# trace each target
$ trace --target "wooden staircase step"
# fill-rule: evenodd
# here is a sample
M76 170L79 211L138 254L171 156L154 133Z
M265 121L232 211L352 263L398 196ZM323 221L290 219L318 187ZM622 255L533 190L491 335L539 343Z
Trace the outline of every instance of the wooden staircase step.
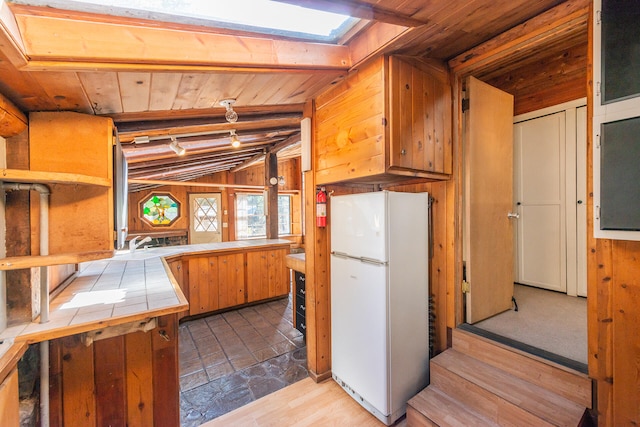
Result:
M453 349L486 363L521 379L527 381L572 401L584 408L592 408L592 381L584 374L527 353L522 352L507 346L466 331L455 328L453 332Z
M444 393L436 387L430 385L408 401L406 418L408 426L422 427L433 426L467 426L471 427L476 426L497 426L500 425L472 410L459 401Z
M494 421L502 425L570 426L577 426L584 412L585 407L552 392L542 387L514 376L509 373L453 349L449 349L431 360L431 384Z

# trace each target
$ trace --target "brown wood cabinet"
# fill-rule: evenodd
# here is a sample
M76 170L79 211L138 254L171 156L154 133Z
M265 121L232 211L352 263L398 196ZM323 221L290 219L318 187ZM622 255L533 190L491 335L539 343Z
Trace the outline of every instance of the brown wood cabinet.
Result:
M17 368L14 368L0 385L0 420L2 420L2 425L8 427L16 427L20 426L19 406L18 377L18 373Z
M369 183L393 182L410 177L444 180L449 179L452 169L452 116L451 89L448 70L444 64L391 56L376 58L353 72L343 81L317 97L316 102L316 132L315 137L316 181L317 185L346 181Z
M176 314L158 317L157 327L147 332L136 332L96 341L88 346L83 343L80 335L73 335L50 341L50 426L104 426L111 425L126 426L177 426L180 422L179 410L178 326Z
M244 257L242 253L231 254L215 256L192 258L188 260L189 284L188 298L190 305L189 315L194 315L245 304Z
M251 252L247 252L247 302L252 302L275 297L285 295L289 292L289 275L285 263L285 257L288 253L288 249L276 249Z
M183 260L181 259L173 259L171 260L167 260L167 264L173 276L181 290L186 299L189 300L189 287L185 284ZM186 310L178 314L178 320L185 316L189 315L189 310Z
M49 255L83 252L114 251L113 154L114 132L112 119L71 112L36 112L29 115L29 166L31 171L70 174L100 181L103 185L73 185L73 175L68 183L61 184L55 183L48 184L51 189L49 217ZM32 237L37 240L37 233Z
M262 246L256 249L243 247L182 256L175 256L167 261L169 267L189 303L189 311L182 313L182 318L186 315L192 316L286 295L289 293L289 275L284 260L289 251L289 244L278 244L271 246Z

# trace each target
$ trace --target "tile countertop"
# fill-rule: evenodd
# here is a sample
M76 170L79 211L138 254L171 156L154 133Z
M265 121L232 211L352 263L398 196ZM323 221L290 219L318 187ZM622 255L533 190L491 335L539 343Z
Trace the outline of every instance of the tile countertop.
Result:
M112 258L83 263L75 279L51 300L49 322L43 324L34 322L10 326L0 334L0 340L19 341L33 343L101 329L106 327L125 324L183 311L189 306L187 301L163 259L170 256L187 255L227 250L291 245L290 241L279 239L252 240L141 249L137 249L133 254L128 251L120 251Z
M299 272L305 275L305 253L297 253L293 254L288 254L285 259L286 265L289 268Z

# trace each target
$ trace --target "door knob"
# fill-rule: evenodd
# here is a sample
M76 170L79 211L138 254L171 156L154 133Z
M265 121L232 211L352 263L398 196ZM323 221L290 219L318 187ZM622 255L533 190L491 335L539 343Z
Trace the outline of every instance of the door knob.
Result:
M508 218L511 219L518 219L520 217L519 213L509 212L507 215Z
M582 200L578 200L577 203L577 204L581 204L584 202Z

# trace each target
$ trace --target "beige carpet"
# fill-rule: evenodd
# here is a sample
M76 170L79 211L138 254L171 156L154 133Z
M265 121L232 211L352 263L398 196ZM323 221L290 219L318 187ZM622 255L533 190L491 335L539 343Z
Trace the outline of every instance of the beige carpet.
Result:
M515 285L514 294L519 307L519 311L510 310L478 323L474 326L567 358L587 365L587 313L586 298L568 296L563 294L527 286Z

